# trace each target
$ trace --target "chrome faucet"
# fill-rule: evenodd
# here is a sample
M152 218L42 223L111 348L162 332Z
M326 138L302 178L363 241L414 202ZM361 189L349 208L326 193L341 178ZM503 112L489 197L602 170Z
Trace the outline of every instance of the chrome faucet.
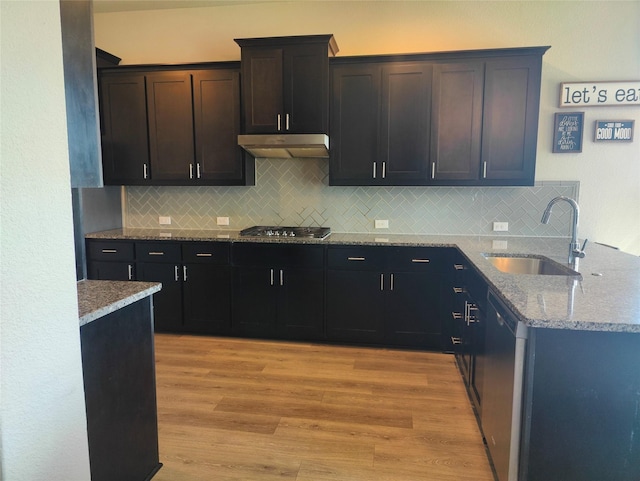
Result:
M573 211L573 219L571 233L571 241L569 247L568 263L574 265L575 265L578 258L584 258L585 254L584 249L587 242L586 238L581 248L577 238L577 231L579 219L579 207L575 200L564 196L559 196L552 199L548 204L543 214L541 221L544 224L548 224L552 209L554 204L560 201L565 201L569 203Z

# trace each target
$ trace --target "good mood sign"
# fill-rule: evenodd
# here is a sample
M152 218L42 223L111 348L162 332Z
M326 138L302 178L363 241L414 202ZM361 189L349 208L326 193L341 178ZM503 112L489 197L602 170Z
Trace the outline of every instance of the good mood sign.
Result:
M613 106L640 105L640 81L619 81L617 82L591 82L561 83L559 107L594 106Z

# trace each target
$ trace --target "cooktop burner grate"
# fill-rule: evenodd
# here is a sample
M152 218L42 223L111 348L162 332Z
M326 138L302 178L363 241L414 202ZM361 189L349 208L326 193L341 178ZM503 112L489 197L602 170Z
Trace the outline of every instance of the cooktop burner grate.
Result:
M240 236L267 237L274 237L293 238L297 237L306 238L324 239L330 235L331 231L329 227L297 227L275 226L254 226L240 231Z

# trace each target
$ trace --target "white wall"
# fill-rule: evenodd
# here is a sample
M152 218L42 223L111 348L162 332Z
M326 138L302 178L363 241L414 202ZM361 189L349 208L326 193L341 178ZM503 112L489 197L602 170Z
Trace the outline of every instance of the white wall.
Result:
M240 51L233 38L333 33L340 48L339 55L355 55L548 45L552 47L544 57L536 180L577 180L581 182L580 194L581 214L580 237L619 246L629 252L640 254L640 124L636 125L636 141L627 144L593 143L593 126L596 119L640 119L640 107L585 107L585 126L583 152L574 154L555 154L551 153L553 114L558 111L559 83L571 81L640 80L640 1L527 1L523 2L389 1L275 1L260 4L96 14L94 23L97 46L123 58L123 64L142 63L175 63L240 59Z
M1 81L0 232L0 367L0 478L6 481L86 481L90 477L78 323L71 199L63 78L59 7L57 1L1 1L0 6Z

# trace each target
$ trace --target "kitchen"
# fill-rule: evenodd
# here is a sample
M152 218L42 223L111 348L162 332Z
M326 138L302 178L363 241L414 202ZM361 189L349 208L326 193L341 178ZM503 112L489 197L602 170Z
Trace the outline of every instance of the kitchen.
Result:
M138 45L142 48L155 48L161 40L151 35L133 41L121 32L118 39L100 46L109 51L122 56L127 63L150 62L173 63L204 60L238 60L238 49L232 42L233 38L276 34L281 35L302 33L333 32L341 48L340 55L445 50L492 47L508 47L526 45L552 45L545 57L538 143L537 179L544 181L580 181L580 202L583 212L581 223L581 237L617 246L628 252L637 254L637 230L629 227L637 224L637 178L638 143L624 144L593 143L587 134L583 153L564 155L550 153L551 137L550 119L557 110L557 95L559 83L568 80L633 79L638 77L638 64L628 59L637 59L637 30L633 20L638 18L636 2L602 3L535 3L493 4L489 2L476 4L444 2L440 3L423 2L433 8L429 12L413 16L425 22L434 18L438 21L431 25L430 33L423 33L423 25L402 29L408 37L403 44L392 44L397 32L384 33L387 29L380 29L375 39L363 33L372 31L371 25L381 24L381 19L394 18L389 11L382 9L376 14L373 9L358 7L359 1L352 4L341 2L339 7L345 14L337 17L334 12L323 11L327 6L316 6L317 27L304 32L295 31L292 23L268 10L269 4L260 5L224 7L228 10L240 8L243 19L241 23L226 21L220 12L206 22L205 35L193 27L203 20L202 12L191 11L133 13L128 22L124 14L112 14L119 28L128 23L132 26L131 31L142 31L141 25L151 25L143 15L151 15L164 32L179 30L173 35L161 35L171 44L161 45L160 52L167 52L166 58L156 54L126 57L126 46ZM5 242L3 227L3 280L8 278L5 269L12 265L7 263L11 256L21 260L21 269L14 268L19 277L13 280L18 289L3 290L3 379L4 388L12 379L29 378L43 358L42 353L47 352L55 345L54 340L62 341L62 346L71 346L68 356L73 356L73 336L68 325L66 331L58 329L53 338L50 331L41 332L35 322L28 333L30 342L24 343L24 326L18 321L30 322L41 314L25 308L10 310L16 299L22 299L24 304L29 304L33 298L50 293L48 305L60 307L62 325L70 324L75 301L67 296L61 307L67 287L75 297L75 285L69 271L70 256L66 253L51 265L61 267L66 274L66 284L60 282L59 276L54 276L55 288L40 284L38 292L28 287L36 277L42 278L40 262L24 260L36 256L37 249L42 243L38 240L29 241L28 235L37 236L41 234L43 225L49 226L52 219L62 228L52 232L49 241L62 250L68 249L70 214L63 197L57 204L46 197L56 176L52 177L51 163L44 160L49 158L52 145L59 145L59 141L50 142L43 139L42 159L33 165L42 167L42 189L25 200L24 191L33 193L38 176L32 177L24 186L19 180L21 175L8 169L3 160L3 181L10 178L16 190L4 191L15 196L16 202L10 201L11 197L3 195L3 221L9 212L22 213L24 221L17 225L13 216L6 217L5 226L19 227L24 234L20 239L20 247ZM175 38L184 38L192 33L202 38L189 40L189 45L228 45L229 50L236 49L225 58L222 52L207 52L201 56L194 54L188 58L185 53L192 51L175 42ZM588 121L598 118L637 118L637 107L586 109ZM74 445L73 455L56 457L62 470L77 466L75 459L82 459L83 446ZM20 367L5 361L5 345L24 353ZM30 40L20 36L23 46L34 45L26 58L31 58L40 47L52 43L41 38ZM615 49L599 43L592 34L594 24L605 30ZM486 33L487 24L500 26L505 36L490 44ZM10 449L21 449L21 443L3 442L3 464L9 469ZM19 22L5 29L5 5L3 5L3 46L15 44L5 42L5 32L16 35ZM59 78L56 67L46 63L41 64L43 78L48 77ZM171 27L168 18L182 18L186 15L190 16L189 27ZM75 372L75 381L65 376L73 390L78 386L78 365L71 369L63 365L60 372ZM41 404L28 406L36 413L47 411L46 402L58 399L44 396ZM43 24L51 29L51 23L45 19L52 11L45 9L41 12L28 11L37 18L43 18ZM267 15L274 20L271 28L263 30L249 25L263 25L260 21ZM288 4L292 15L304 8L307 16L311 5L305 2L305 7ZM375 211L370 219L360 221L363 229L369 229L379 214ZM11 391L16 400L29 397L24 390L13 387ZM489 224L483 222L471 234L490 233ZM52 421L43 425L42 429L49 429L55 434L59 429L59 422ZM539 216L545 205L539 205L531 215L539 229ZM3 431L13 425L9 421L22 419L14 413L14 417L3 418ZM220 215L229 215L236 226L240 226L239 211L232 215L227 211ZM462 192L465 208L477 198ZM597 171L604 159L613 164L613 169L608 164L603 167L606 176ZM160 212L149 215L149 219L169 214L177 217L179 213ZM389 219L392 233L396 225L392 213L384 212ZM435 226L434 230L451 224L445 219ZM404 24L411 26L412 22L408 14L401 19ZM100 36L100 14L96 19L96 32ZM362 19L361 28L357 29L352 18ZM77 415L67 412L63 419L77 419ZM489 215L489 222L506 220ZM7 68L3 51L3 80ZM69 474L65 479L80 479L83 477ZM451 24L460 26L451 34ZM512 226L517 219L507 218ZM478 22L477 18L487 18L486 22ZM602 22L602 18L611 18L611 22ZM571 49L565 49L562 45L572 45ZM16 324L4 320L11 317ZM622 191L629 193L622 196L617 194ZM5 302L5 292L8 297L11 302ZM631 13L621 16L628 8ZM413 8L419 8L420 3L416 2ZM220 35L217 42L212 35ZM16 65L24 65L16 58ZM587 61L582 52L588 52ZM539 25L531 20L540 19ZM337 231L338 223L331 226ZM446 43L437 39L449 39ZM54 394L45 389L43 393ZM220 28L211 28L212 23ZM345 26L339 28L339 21ZM258 183L258 188L266 183ZM627 46L627 50L618 47Z

